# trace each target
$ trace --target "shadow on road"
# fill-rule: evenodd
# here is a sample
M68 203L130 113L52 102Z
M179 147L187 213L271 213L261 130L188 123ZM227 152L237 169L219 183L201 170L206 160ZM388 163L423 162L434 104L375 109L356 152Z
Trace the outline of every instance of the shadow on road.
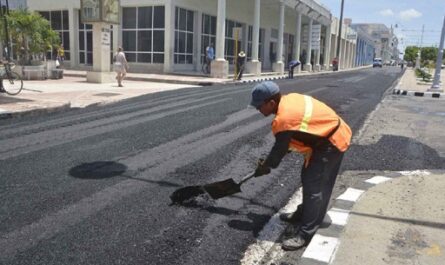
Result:
M84 163L74 167L69 170L69 175L75 178L84 179L102 179L109 178L121 175L127 170L127 166L123 164L112 161L97 161L89 163Z

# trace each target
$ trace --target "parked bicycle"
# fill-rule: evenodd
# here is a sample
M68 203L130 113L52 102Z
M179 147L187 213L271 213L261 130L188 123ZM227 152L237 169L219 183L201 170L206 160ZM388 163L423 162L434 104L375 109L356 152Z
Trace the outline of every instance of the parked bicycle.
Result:
M0 61L0 92L9 94L10 95L16 95L20 93L23 88L23 81L21 76L17 73L12 71L15 67L15 63L6 61L2 61L1 63Z

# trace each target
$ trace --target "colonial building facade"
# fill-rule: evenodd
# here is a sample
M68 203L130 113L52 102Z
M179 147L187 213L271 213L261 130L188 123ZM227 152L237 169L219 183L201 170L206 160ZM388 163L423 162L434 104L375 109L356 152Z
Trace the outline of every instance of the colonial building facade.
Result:
M258 75L265 71L284 72L290 60L297 59L302 61L302 70L317 71L328 68L335 55L339 22L326 7L313 0L142 0L120 0L120 25L111 25L111 50L115 51L118 46L122 46L130 63L130 70L134 72L149 73L170 73L199 72L205 57L205 49L210 43L214 44L216 57L212 65L212 77L227 77L232 70L236 51L244 50L247 55L247 72ZM93 63L93 25L82 23L80 16L81 0L56 1L52 0L27 0L26 4L29 10L37 11L50 21L51 27L60 34L66 57L65 65L73 69L91 70ZM340 68L354 67L357 40L349 37L356 31L344 24L341 36Z

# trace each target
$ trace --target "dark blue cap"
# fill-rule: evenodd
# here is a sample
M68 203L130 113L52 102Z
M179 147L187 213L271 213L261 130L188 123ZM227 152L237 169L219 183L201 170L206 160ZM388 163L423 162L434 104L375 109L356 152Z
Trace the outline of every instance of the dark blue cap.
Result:
M250 104L251 105L257 109L268 99L273 96L279 93L280 92L279 88L277 84L271 81L266 81L258 84L253 88L252 92L252 96Z

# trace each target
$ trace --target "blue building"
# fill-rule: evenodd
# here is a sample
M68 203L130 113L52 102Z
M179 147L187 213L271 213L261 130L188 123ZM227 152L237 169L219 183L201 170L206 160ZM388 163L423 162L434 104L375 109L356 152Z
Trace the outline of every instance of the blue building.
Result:
M360 27L356 24L352 24L351 27L352 28L357 32L356 55L355 62L355 66L362 66L369 65L373 63L373 60L376 54L376 44L371 35L370 35Z

